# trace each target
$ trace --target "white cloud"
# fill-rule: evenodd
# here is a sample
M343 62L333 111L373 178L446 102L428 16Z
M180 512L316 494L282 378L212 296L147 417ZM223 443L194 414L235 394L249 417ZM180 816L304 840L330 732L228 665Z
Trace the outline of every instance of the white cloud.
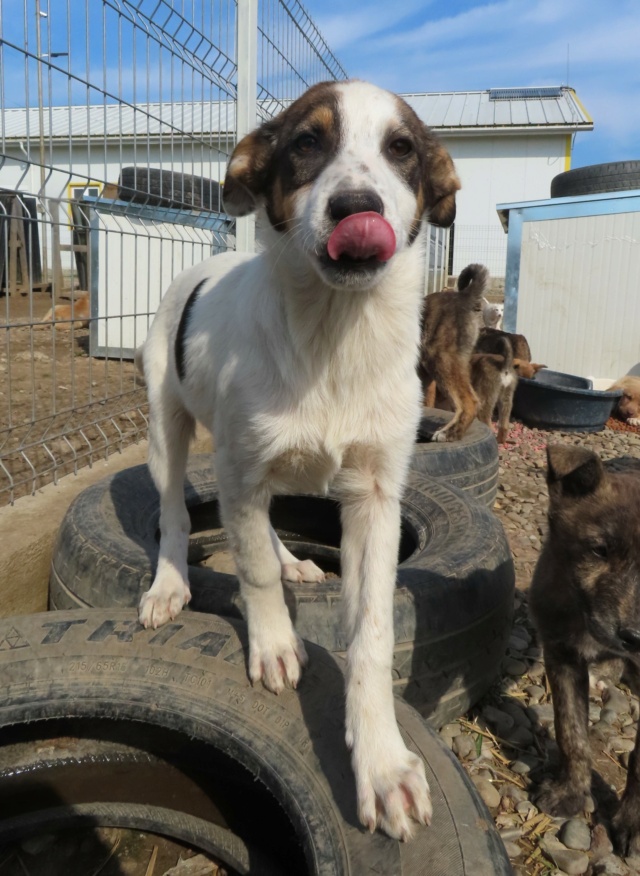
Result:
M383 0L383 2L374 2L362 7L357 11L344 12L345 3L334 4L339 11L329 11L327 2L322 2L323 11L312 17L332 51L339 53L369 37L382 35L389 29L399 26L417 11L425 9L434 0L409 0L401 4L393 4Z
M621 150L624 158L637 157L640 140L640 57L640 3L636 0L618 0L614 5L595 0L538 0L496 0L484 3L456 0L448 5L431 3L422 7L376 3L357 13L340 14L340 0L311 0L311 15L316 2L326 17L338 42L327 39L330 46L337 49L347 72L399 92L474 90L501 87L569 83L574 87L595 122L595 132L578 136L576 154L586 156L582 162L597 161L617 160Z

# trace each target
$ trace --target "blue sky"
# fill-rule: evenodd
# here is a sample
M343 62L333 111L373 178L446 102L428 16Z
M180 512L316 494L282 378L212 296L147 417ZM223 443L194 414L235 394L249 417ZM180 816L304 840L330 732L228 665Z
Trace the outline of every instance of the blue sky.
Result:
M301 0L350 76L366 79L397 92L483 90L487 88L571 84L594 121L594 131L576 135L572 166L640 158L640 0L499 0L490 4L468 0L401 0L369 0L356 3L341 0Z

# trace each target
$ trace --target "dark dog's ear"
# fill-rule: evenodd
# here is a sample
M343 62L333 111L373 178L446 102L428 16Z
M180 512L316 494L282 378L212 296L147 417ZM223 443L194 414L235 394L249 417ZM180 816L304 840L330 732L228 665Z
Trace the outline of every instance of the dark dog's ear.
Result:
M234 149L228 165L223 188L223 203L225 211L232 217L242 217L255 212L261 199L265 196L270 176L269 170L274 156L277 142L278 132L281 126L280 115L263 125L243 138Z
M602 481L604 474L602 463L598 455L584 447L560 445L551 445L547 447L548 464L547 479L551 501L569 496L575 498L582 497L594 493Z
M448 227L453 223L456 213L455 194L461 187L452 159L447 151L431 134L428 140L425 171L425 196L427 217L430 224L442 227Z

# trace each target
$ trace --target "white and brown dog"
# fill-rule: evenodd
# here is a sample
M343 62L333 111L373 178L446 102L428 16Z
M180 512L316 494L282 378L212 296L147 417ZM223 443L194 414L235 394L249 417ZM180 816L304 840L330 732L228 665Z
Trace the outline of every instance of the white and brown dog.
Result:
M416 371L424 270L423 219L446 227L454 220L458 181L450 156L402 99L362 81L317 84L279 115L243 139L232 154L224 185L224 203L229 215L265 214L265 249L257 255L220 254L176 277L162 301L141 354L150 402L150 468L161 497L160 549L155 581L140 603L140 622L154 627L176 616L190 597L187 569L189 519L182 491L189 439L196 419L212 430L215 440L222 518L232 547L248 622L250 678L277 693L286 685L296 686L307 657L285 606L281 581L321 580L323 574L311 561L299 561L283 547L269 523L269 504L273 494L331 490L341 501L343 594L350 644L347 663L346 734L356 778L359 815L365 825L405 840L411 834L411 820L429 823L431 803L423 762L406 748L396 724L392 691L393 601L400 532L400 502L421 410L421 386Z

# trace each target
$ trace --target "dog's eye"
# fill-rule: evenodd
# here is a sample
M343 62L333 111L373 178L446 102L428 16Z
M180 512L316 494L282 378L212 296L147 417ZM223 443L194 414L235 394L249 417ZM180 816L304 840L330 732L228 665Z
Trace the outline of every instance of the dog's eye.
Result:
M406 138L398 138L389 143L388 150L392 156L398 158L405 157L413 151L413 147L411 141Z
M604 543L598 543L591 546L591 553L600 559L608 559L608 546Z
M317 137L310 133L303 133L298 136L294 142L294 146L299 153L308 154L314 151L318 148L319 144Z

